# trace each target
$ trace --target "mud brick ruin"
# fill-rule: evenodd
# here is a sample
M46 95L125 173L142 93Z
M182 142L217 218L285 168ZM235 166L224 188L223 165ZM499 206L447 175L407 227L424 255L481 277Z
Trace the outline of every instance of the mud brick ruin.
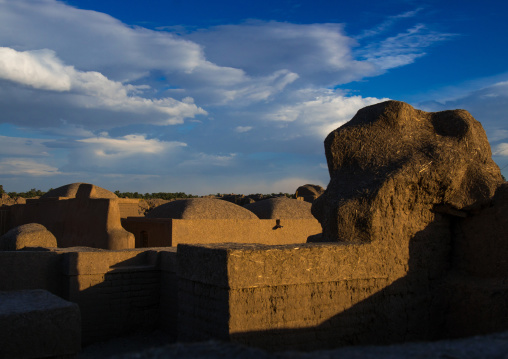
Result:
M80 318L64 325L78 325L82 332L53 350L55 355L71 354L77 350L76 336L85 344L144 330L162 329L182 341L214 339L232 341L270 350L310 350L352 345L426 341L490 333L508 329L508 186L491 157L490 147L480 123L463 110L426 113L401 102L389 101L362 109L351 121L331 133L324 142L331 180L326 190L312 205L313 218L307 217L311 205L305 201L252 203L244 208L226 201L203 199L170 202L145 217L136 217L133 204L91 185L77 184L75 194L67 193L9 207L10 228L30 223L42 224L55 236L58 247L50 249L41 239L0 252L0 291L25 298L28 292L39 296L41 289L79 306ZM0 240L17 242L18 234L7 233ZM20 350L35 338L18 338Z

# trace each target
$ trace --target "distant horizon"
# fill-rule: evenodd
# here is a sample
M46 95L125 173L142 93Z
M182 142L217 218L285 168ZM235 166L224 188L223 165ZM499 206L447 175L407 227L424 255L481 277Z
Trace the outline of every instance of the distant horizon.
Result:
M179 191L175 192L168 191L150 192L146 192L142 193L138 191L122 191L103 188L118 195L124 195L130 193L131 194L137 194L140 196L152 195L161 194L183 194L189 196L203 197L206 196L215 196L219 195L224 196L232 195L245 196L265 195L269 196L274 195L295 195L297 188L292 192L284 192L261 193L257 192L249 193L224 193L218 192L201 195L196 195L192 193L188 193ZM28 190L22 191L8 191L4 189L5 194L10 195L11 193L22 194L30 193L33 190L42 192L44 194L50 191L69 184L64 184L64 185L46 190L42 190L38 188L32 188ZM184 199L187 197L178 197L178 199ZM154 197L158 199L160 197Z
M329 178L323 144L326 135L351 119L360 108L390 99L402 101L427 112L463 108L481 122L488 136L494 158L504 176L508 176L508 29L505 25L508 3L488 0L479 7L476 2L449 0L336 2L324 0L260 0L256 2L181 0L123 0L2 0L0 6L0 182L6 192L26 192L35 187L43 191L76 182L87 182L112 191L145 193L180 192L201 196L216 193L290 193L306 183L327 187Z

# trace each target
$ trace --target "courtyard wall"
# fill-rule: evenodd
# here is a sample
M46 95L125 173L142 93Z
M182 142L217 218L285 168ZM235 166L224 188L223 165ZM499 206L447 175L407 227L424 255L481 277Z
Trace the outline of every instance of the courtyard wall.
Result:
M180 244L215 243L233 242L240 243L257 243L273 245L296 243L306 243L309 236L321 233L321 227L317 219L185 219L130 217L122 220L122 226L128 231L134 234L136 248L165 246L176 246Z

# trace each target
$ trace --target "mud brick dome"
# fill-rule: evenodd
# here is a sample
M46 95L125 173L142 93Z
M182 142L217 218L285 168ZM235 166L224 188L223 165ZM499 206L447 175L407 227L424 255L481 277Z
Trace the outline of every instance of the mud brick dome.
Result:
M62 197L75 198L81 185L86 183L71 183L73 184L68 184L57 188L52 190L41 196L41 198ZM113 199L118 198L114 193L103 188L91 184L92 188L91 193L91 198L106 198Z
M248 210L230 202L217 199L201 198L195 198L191 199L188 199L173 201L155 208L145 215L148 218L162 218L185 219L259 219L256 215Z
M314 218L311 212L311 203L283 197L274 198L263 200L250 204L249 203L243 207L254 213L261 219L314 219Z

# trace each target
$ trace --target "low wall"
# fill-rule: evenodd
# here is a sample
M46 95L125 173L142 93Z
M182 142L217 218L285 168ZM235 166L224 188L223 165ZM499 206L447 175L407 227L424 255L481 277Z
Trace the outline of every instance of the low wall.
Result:
M79 305L81 313L83 330L82 334L84 343L108 339L140 330L152 330L158 327L160 280L156 254L149 251L126 250L122 251L95 251L91 252L83 251L65 254L64 274L66 278L66 286L65 295L66 299Z
M0 291L38 289L44 289L52 293L61 297L63 296L63 289L64 279L62 276L62 262L63 258L60 253L52 251L0 251Z
M443 295L446 295L448 305L445 317L444 330L446 338L458 338L504 331L508 329L508 289L508 283L506 279L500 278L487 278L466 276L456 273L448 278L443 288Z
M160 295L159 316L158 320L159 328L169 333L173 338L177 338L178 302L178 292L177 257L177 247L172 247L158 253L158 260L160 272Z
M89 248L69 248L50 251L26 251L0 252L0 291L28 289L45 289L67 300L79 304L82 322L82 339L84 344L108 339L142 330L153 330L162 326L174 334L176 326L176 267L176 248L161 248L134 250L106 251Z
M253 244L232 244L178 245L179 290L178 295L179 305L178 332L180 340L206 340L212 338L230 340L271 350L296 349L307 350L330 348L346 345L371 344L385 344L410 340L431 340L442 317L441 306L433 304L431 293L433 283L426 274L416 273L403 265L397 266L394 262L397 256L384 253L380 244L349 245L345 244L311 244L272 246Z
M473 277L445 265L450 257L447 244L431 236L409 243L388 243L383 241L363 244L329 243L274 245L230 243L210 244L181 244L177 247L134 249L108 251L89 248L74 248L39 251L0 252L0 290L44 289L79 305L82 318L83 343L90 343L142 330L163 329L183 341L215 339L229 340L270 350L309 350L331 348L347 345L382 344L420 340L431 340L508 330L508 284L504 278Z
M136 237L136 248L160 246L176 246L180 244L189 243L198 244L233 242L240 243L258 243L272 245L298 243L305 243L309 236L321 233L321 227L318 221L314 219L283 219L279 220L271 219L238 220L228 219L218 220L196 219L170 219L131 217L122 220L122 226Z

